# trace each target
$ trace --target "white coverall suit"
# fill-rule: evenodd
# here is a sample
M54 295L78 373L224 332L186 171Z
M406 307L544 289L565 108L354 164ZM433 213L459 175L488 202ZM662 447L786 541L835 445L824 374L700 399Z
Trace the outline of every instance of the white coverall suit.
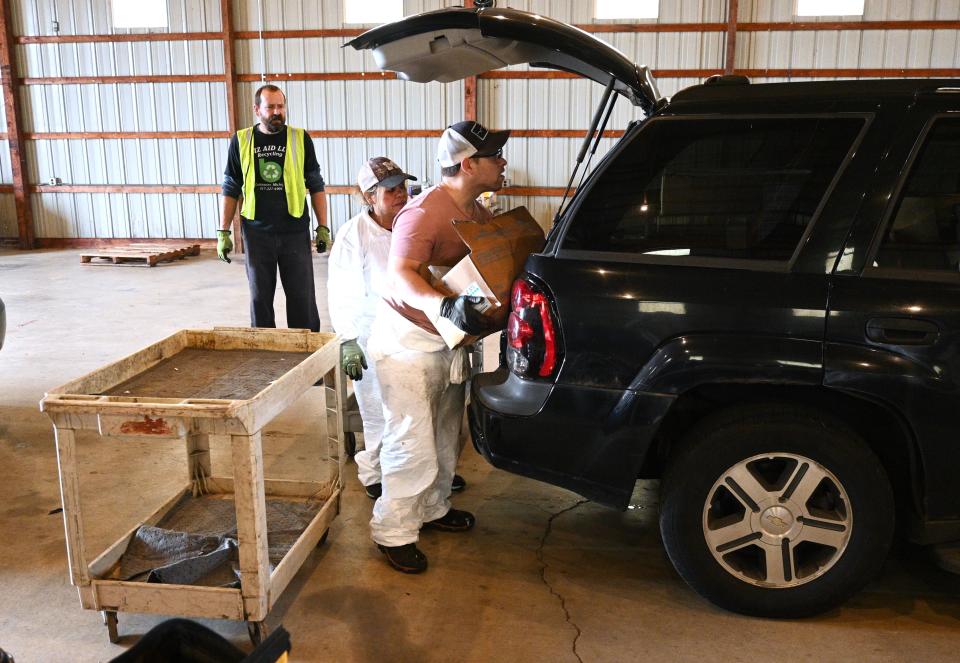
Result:
M393 547L417 542L422 523L443 517L450 509L451 484L462 447L461 429L465 400L465 381L470 376L465 349L449 350L441 338L418 327L382 301L369 340L371 356L377 363L382 389L385 426L380 453L383 493L374 506L371 527L372 538L377 544Z
M381 400L381 388L376 368L368 350L368 341L379 303L385 290L387 262L392 234L373 220L367 209L352 218L338 231L328 262L328 296L329 312L333 328L346 340L356 339L366 357L368 366L363 372L362 379L353 384L363 423L364 449L356 454L359 481L366 486L381 482L380 451L384 422Z

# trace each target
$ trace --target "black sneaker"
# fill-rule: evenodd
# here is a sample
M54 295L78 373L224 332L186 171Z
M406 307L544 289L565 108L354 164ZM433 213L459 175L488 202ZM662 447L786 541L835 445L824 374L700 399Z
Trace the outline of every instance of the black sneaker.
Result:
M455 473L451 485L451 492L457 492L461 491L466 487L466 483L463 477Z
M428 565L426 556L417 547L414 543L397 546L388 546L378 545L379 550L384 554L389 564L395 569L404 573L413 574L420 573L426 570Z
M451 508L443 517L430 521L424 523L422 527L427 528L450 532L458 532L470 530L474 527L476 520L473 514L466 511Z

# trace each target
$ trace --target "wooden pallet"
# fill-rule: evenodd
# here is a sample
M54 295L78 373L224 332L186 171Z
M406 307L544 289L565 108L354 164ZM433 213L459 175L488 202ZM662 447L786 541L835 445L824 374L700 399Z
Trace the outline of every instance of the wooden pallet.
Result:
M119 264L152 267L158 263L184 259L185 257L200 255L200 245L196 244L180 246L163 244L137 243L126 245L97 249L81 254L81 263L88 264Z

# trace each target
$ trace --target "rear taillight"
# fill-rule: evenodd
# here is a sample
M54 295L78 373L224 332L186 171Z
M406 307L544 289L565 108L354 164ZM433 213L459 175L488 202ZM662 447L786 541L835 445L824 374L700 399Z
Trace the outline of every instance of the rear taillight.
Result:
M511 311L507 325L507 361L511 370L522 377L550 377L556 369L558 357L558 340L554 320L547 297L538 287L522 277L514 282L511 298Z

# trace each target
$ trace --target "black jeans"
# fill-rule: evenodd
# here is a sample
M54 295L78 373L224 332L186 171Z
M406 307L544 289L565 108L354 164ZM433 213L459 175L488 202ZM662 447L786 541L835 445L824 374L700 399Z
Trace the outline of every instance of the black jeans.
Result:
M251 326L275 328L276 324L273 305L278 270L286 299L287 327L306 329L316 332L321 328L316 300L309 228L305 225L302 232L277 233L253 229L244 224L242 228L246 258L246 270L251 296Z

